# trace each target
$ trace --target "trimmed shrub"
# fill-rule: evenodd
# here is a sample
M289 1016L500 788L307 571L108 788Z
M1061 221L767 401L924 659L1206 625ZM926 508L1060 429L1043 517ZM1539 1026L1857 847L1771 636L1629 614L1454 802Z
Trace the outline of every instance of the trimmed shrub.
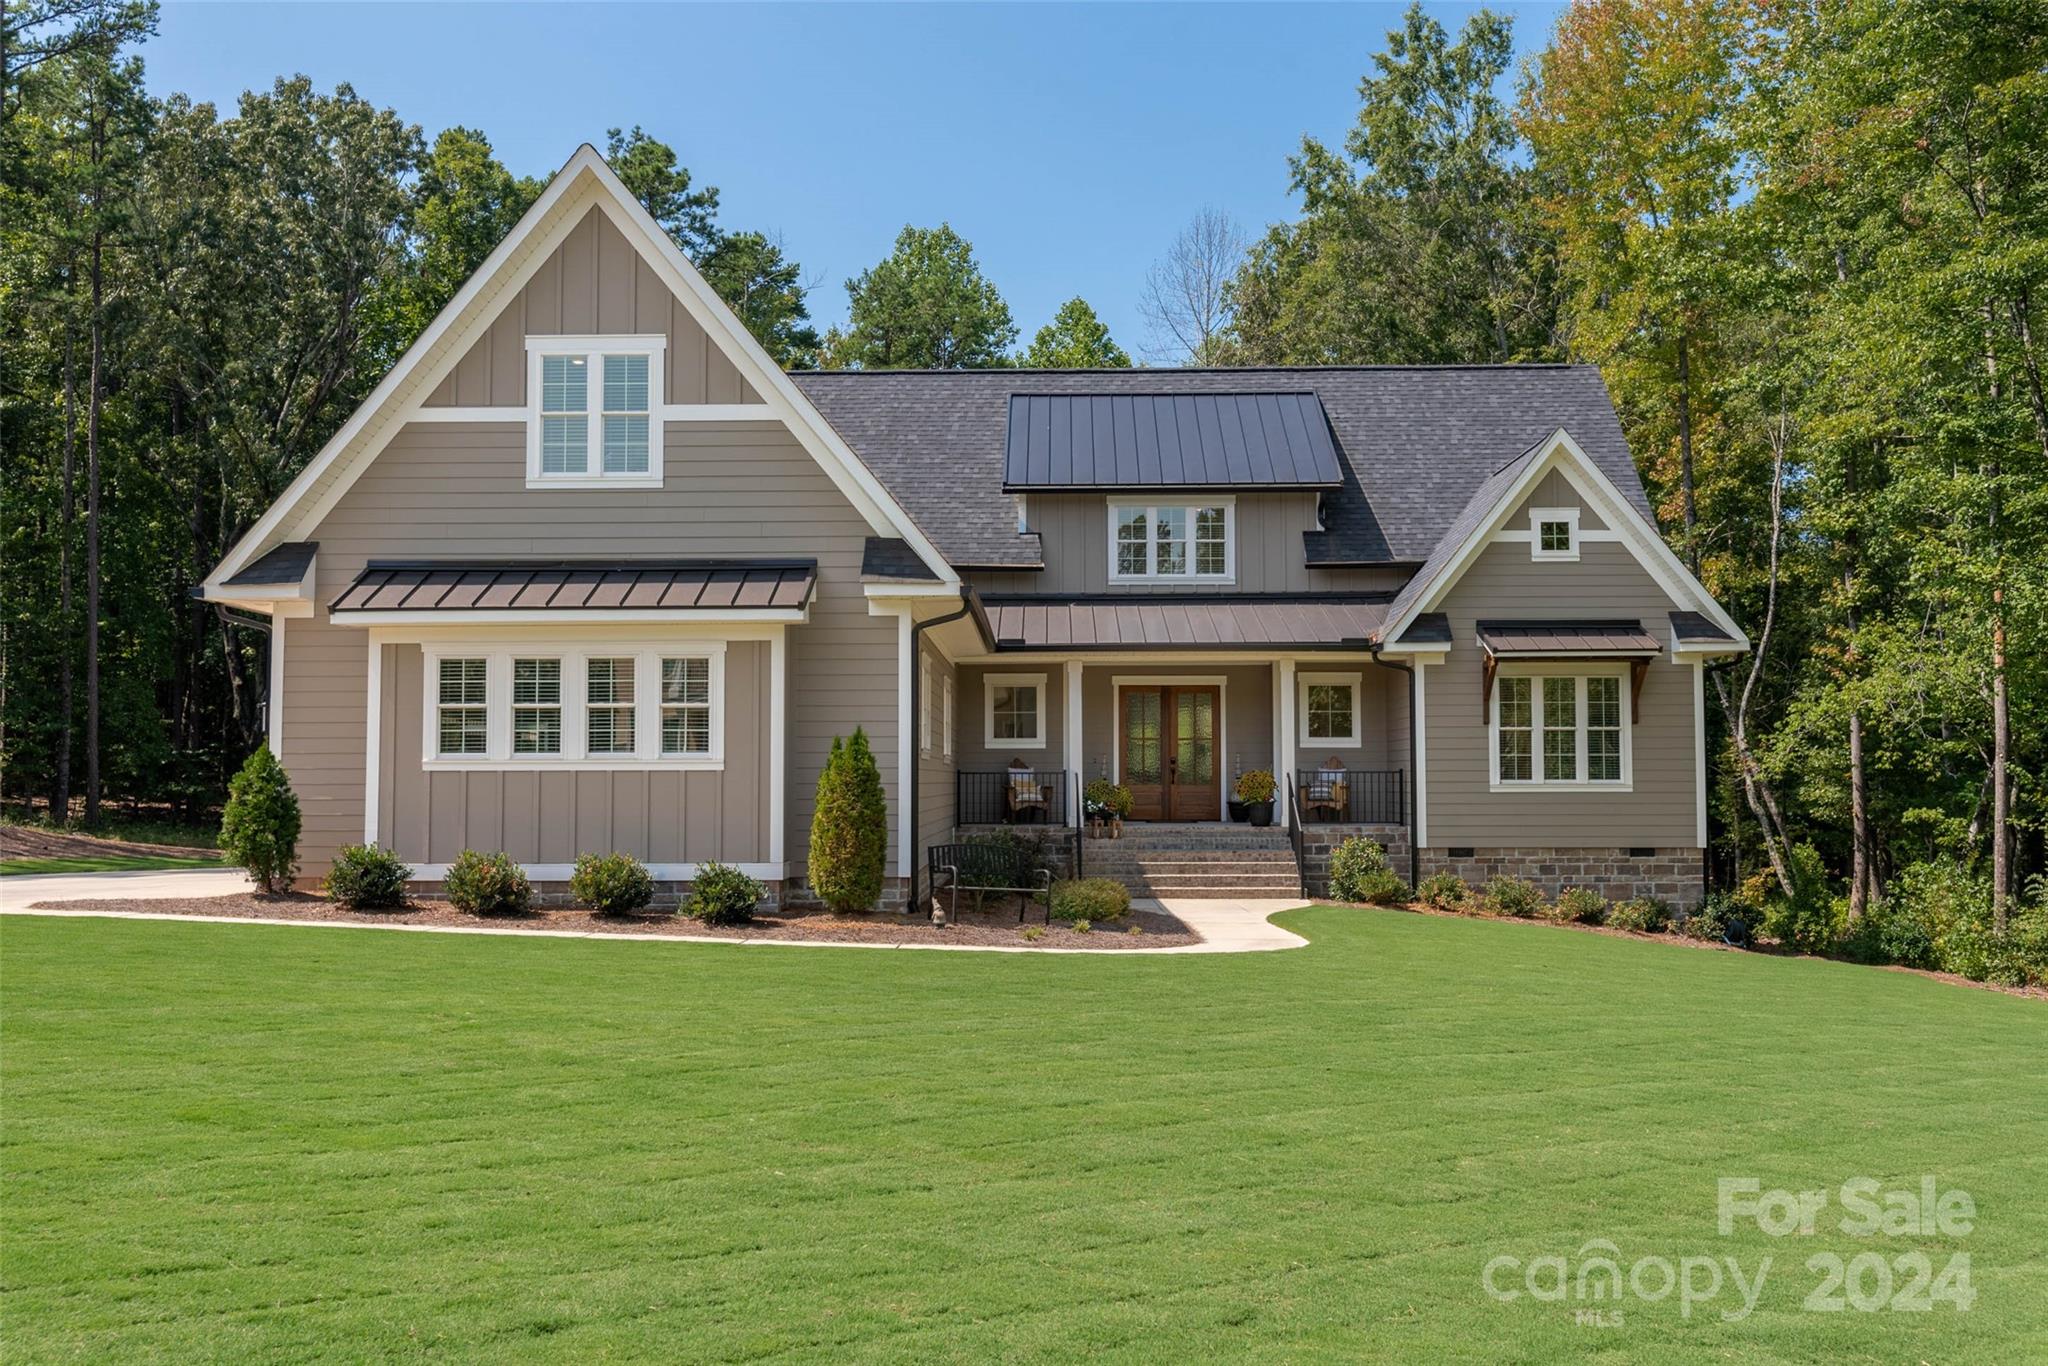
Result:
M1469 896L1469 890L1464 882L1456 874L1446 871L1441 871L1424 878L1418 885L1415 892L1416 897L1422 904L1438 909L1458 909L1464 906Z
M1608 901L1597 892L1587 887L1569 887L1561 892L1551 910L1551 917L1561 922L1600 924L1606 920L1608 913Z
M576 860L570 881L570 894L580 903L601 914L624 915L645 907L652 901L655 890L654 880L645 866L636 858L628 854L615 852L608 854L583 854Z
M1382 869L1364 874L1358 878L1353 887L1354 895L1345 899L1364 904L1386 906L1407 904L1412 898L1411 889L1398 875L1388 870Z
M301 809L285 772L266 744L254 751L230 783L218 844L231 860L245 869L264 892L286 891L297 868L296 843L301 831Z
M523 913L529 908L532 894L531 883L521 867L502 851L486 854L464 849L444 875L444 889L451 904L465 912L478 915Z
M1329 866L1329 892L1333 899L1350 902L1363 902L1369 899L1363 894L1364 880L1374 874L1389 874L1384 850L1377 842L1362 836L1352 836L1345 839L1331 854Z
M760 882L736 868L718 862L711 862L699 866L684 912L707 925L726 925L749 922L766 889Z
M395 907L404 904L405 882L413 875L413 868L389 851L375 845L348 845L336 857L324 883L325 894L349 909L367 909Z
M863 729L857 727L849 740L836 739L818 783L807 870L810 887L831 909L845 913L873 909L881 894L889 837L889 823L881 776Z
M1491 913L1522 918L1533 917L1540 912L1544 904L1541 892L1532 882L1503 874L1494 878L1487 885L1482 895L1483 906Z
M1131 898L1129 891L1122 883L1106 878L1064 879L1053 884L1049 912L1050 919L1072 922L1078 926L1091 922L1107 922L1119 919L1129 912Z
M1670 924L1671 916L1668 907L1656 897L1638 897L1614 905L1609 910L1606 923L1611 927L1642 933L1654 934L1663 933Z

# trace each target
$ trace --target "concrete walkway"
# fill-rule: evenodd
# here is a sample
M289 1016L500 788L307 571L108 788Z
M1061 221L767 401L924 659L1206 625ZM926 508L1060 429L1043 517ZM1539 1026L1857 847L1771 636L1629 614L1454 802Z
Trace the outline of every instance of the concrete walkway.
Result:
M166 913L84 909L34 910L39 902L87 900L123 901L234 895L251 889L247 876L238 871L201 869L172 871L19 876L0 879L0 912L49 916L169 920L221 924L251 924L429 933L592 939L638 942L693 942L740 946L827 947L1047 954L1088 954L1118 956L1235 953L1303 947L1308 941L1269 922L1270 915L1304 904L1297 899L1239 900L1176 898L1134 901L1135 909L1165 909L1204 937L1200 944L1144 949L1070 949L934 943L881 944L847 941L736 940L702 935L631 935L513 928L303 921L274 918L230 918Z

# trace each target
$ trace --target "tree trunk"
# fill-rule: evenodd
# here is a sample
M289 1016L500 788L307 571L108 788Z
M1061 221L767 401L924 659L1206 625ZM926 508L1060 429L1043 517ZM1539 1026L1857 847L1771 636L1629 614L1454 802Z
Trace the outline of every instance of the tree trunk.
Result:
M69 634L74 622L73 584L70 552L76 512L75 485L77 419L75 385L75 336L67 319L64 366L64 435L63 440L61 514L59 537L60 567L60 593L58 633L60 648L60 722L51 805L52 821L60 826L69 822L71 790L71 758L74 745L75 681L73 642Z
M1994 741L1992 773L1993 915L1995 932L2003 934L2007 927L2011 877L2010 860L2009 795L2008 759L2010 748L2010 728L2005 653L2005 625L2003 613L2003 585L1994 587L1993 656L1992 690Z
M1690 376L1689 339L1682 327L1678 336L1677 371L1677 410L1680 452L1680 469L1685 537L1686 563L1696 576L1699 570L1699 557L1696 535L1697 515L1695 489L1692 420L1690 405Z
M96 222L92 243L91 270L91 349L87 428L86 667L86 790L84 820L89 828L97 823L101 796L100 733L101 473L100 426L103 391L104 341L101 311L103 300L103 235ZM100 189L96 184L93 196L96 221L98 217Z
M1848 739L1852 837L1852 863L1849 894L1849 917L1853 921L1861 917L1868 905L1874 880L1870 856L1871 844L1867 801L1863 719L1859 703L1851 701ZM1849 640L1845 653L1845 680L1853 689L1856 679L1858 634L1861 616L1857 602L1858 537L1853 520L1843 538L1847 557L1842 577ZM1856 468L1853 454L1844 454L1844 500L1853 507L1857 494Z

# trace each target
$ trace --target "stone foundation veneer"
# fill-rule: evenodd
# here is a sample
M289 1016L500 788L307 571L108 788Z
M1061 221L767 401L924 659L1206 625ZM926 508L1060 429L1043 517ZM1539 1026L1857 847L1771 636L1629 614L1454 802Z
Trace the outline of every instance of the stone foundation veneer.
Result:
M1701 851L1695 848L1657 848L1650 855L1634 856L1622 848L1576 848L1474 847L1470 857L1451 858L1448 848L1423 848L1420 861L1422 877L1446 870L1455 874L1476 890L1496 876L1519 877L1536 885L1546 898L1555 898L1565 887L1589 887L1615 902L1644 896L1657 898L1676 911L1692 911L1705 898L1704 873Z
M1408 877L1409 833L1407 825L1363 824L1303 824L1302 829L1303 859L1308 886L1315 895L1327 895L1329 861L1332 852L1348 838L1361 835L1380 844L1385 851L1389 868L1405 881Z

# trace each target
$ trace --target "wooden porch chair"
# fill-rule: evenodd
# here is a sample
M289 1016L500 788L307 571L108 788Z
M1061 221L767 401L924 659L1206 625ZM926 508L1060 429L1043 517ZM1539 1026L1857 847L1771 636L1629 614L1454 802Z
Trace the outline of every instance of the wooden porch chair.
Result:
M1028 770L1010 769L1008 773L1008 782L1005 788L1006 814L1009 821L1015 824L1028 818L1042 823L1047 819L1051 785L1039 782L1036 773Z
M1340 822L1348 810L1348 773L1341 767L1324 766L1303 776L1299 793L1299 804L1306 816Z

